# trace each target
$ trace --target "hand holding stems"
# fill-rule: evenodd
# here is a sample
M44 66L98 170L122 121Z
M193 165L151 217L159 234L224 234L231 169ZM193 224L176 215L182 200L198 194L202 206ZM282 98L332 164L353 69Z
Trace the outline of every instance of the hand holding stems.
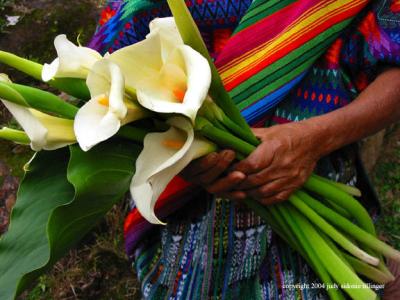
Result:
M242 200L248 197L255 199L266 205L286 200L295 190L302 186L312 172L321 155L317 144L319 143L318 132L309 124L301 122L279 125L268 128L254 128L253 131L261 143L253 153L237 164L233 163L235 156L234 151L224 150L219 153L213 153L191 164L182 174L187 178L206 187L209 192L234 200ZM223 173L227 176L220 177Z

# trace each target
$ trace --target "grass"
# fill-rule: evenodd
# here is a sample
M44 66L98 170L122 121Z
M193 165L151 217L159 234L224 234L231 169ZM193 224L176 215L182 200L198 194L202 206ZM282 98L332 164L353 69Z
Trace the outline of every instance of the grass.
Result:
M32 157L33 153L29 148L22 146L15 145L11 143L4 141L0 141L0 158L11 170L11 175L16 176L14 177L22 178L23 174L24 174L23 167L28 160Z
M91 299L102 300L111 299L116 300L121 299L140 299L140 295L139 286L132 268L124 252L123 234L122 230L124 217L127 207L122 204L113 208L107 216L104 222L97 227L93 233L88 236L77 248L72 250L61 260L56 264L50 272L40 277L35 287L28 293L22 294L21 299L33 300L62 299Z
M382 214L377 223L377 227L383 238L397 249L400 249L400 124L397 124L390 130L386 137L386 144L374 171L373 178L374 183L382 202Z

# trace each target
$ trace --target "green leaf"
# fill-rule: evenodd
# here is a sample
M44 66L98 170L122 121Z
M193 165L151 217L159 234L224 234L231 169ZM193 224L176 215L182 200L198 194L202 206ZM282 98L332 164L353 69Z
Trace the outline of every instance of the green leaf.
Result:
M12 299L67 252L72 247L83 238L114 204L118 202L127 191L134 172L135 161L141 150L141 146L122 140L102 144L87 152L82 152L78 146L70 146L70 157L68 166L68 153L64 150L38 153L21 185L16 206L13 210L11 224L8 232L0 242L0 299Z
M61 205L68 203L73 198L74 192L72 185L67 180L66 175L68 159L68 152L64 149L58 151L38 153L35 158L31 163L18 192L18 199L11 215L11 223L8 231L3 237L0 242L0 299L14 299L19 282L24 275L28 273L41 268L46 265L49 257L48 237L46 233L46 229L49 218L55 208Z

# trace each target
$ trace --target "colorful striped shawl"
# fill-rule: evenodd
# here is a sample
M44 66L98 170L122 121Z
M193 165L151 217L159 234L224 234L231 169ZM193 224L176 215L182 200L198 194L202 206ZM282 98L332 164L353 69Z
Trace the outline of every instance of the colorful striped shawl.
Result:
M216 62L225 86L248 122L253 124L263 118L267 112L279 102L295 84L299 82L312 65L327 49L338 36L349 24L354 16L364 8L368 1L362 0L318 1L314 0L286 1L272 0L274 1L254 1L241 22L236 32L223 49Z

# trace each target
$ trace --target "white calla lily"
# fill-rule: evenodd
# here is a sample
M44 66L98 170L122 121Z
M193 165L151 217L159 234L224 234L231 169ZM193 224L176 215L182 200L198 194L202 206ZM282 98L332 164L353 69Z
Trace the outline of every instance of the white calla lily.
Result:
M50 64L44 64L42 72L42 77L43 81L48 81L56 77L60 78L63 77L86 78L93 64L103 57L96 51L87 47L76 46L67 39L66 35L59 35L55 38L54 43L58 57Z
M189 120L183 117L173 117L167 121L171 127L168 131L160 133L151 133L146 136L144 140L144 147L136 162L136 171L131 183L130 191L137 208L144 218L154 224L164 224L155 216L154 209L157 200L170 181L193 160L216 150L216 145L202 138L195 136L192 124Z
M79 144L82 150L87 151L97 144L111 137L116 134L122 125L142 118L148 115L148 112L136 104L126 98L124 91L124 77L118 65L117 65L106 58L95 63L87 79L87 84L91 94L91 99L84 105L79 110L75 118L74 127L76 136Z
M8 110L9 110L28 136L31 142L31 147L34 151L47 150L53 150L72 144L76 143L76 138L73 129L73 120L60 118L45 114L34 109L28 108L5 100L1 100Z
M139 103L150 110L162 113L178 113L189 117L193 123L198 110L207 96L211 81L211 70L207 60L200 54L188 46L184 45L177 29L173 18L154 19L150 24L150 32L146 39L131 46L123 48L110 55L109 59L116 63L121 67L126 79L126 86L135 88Z

